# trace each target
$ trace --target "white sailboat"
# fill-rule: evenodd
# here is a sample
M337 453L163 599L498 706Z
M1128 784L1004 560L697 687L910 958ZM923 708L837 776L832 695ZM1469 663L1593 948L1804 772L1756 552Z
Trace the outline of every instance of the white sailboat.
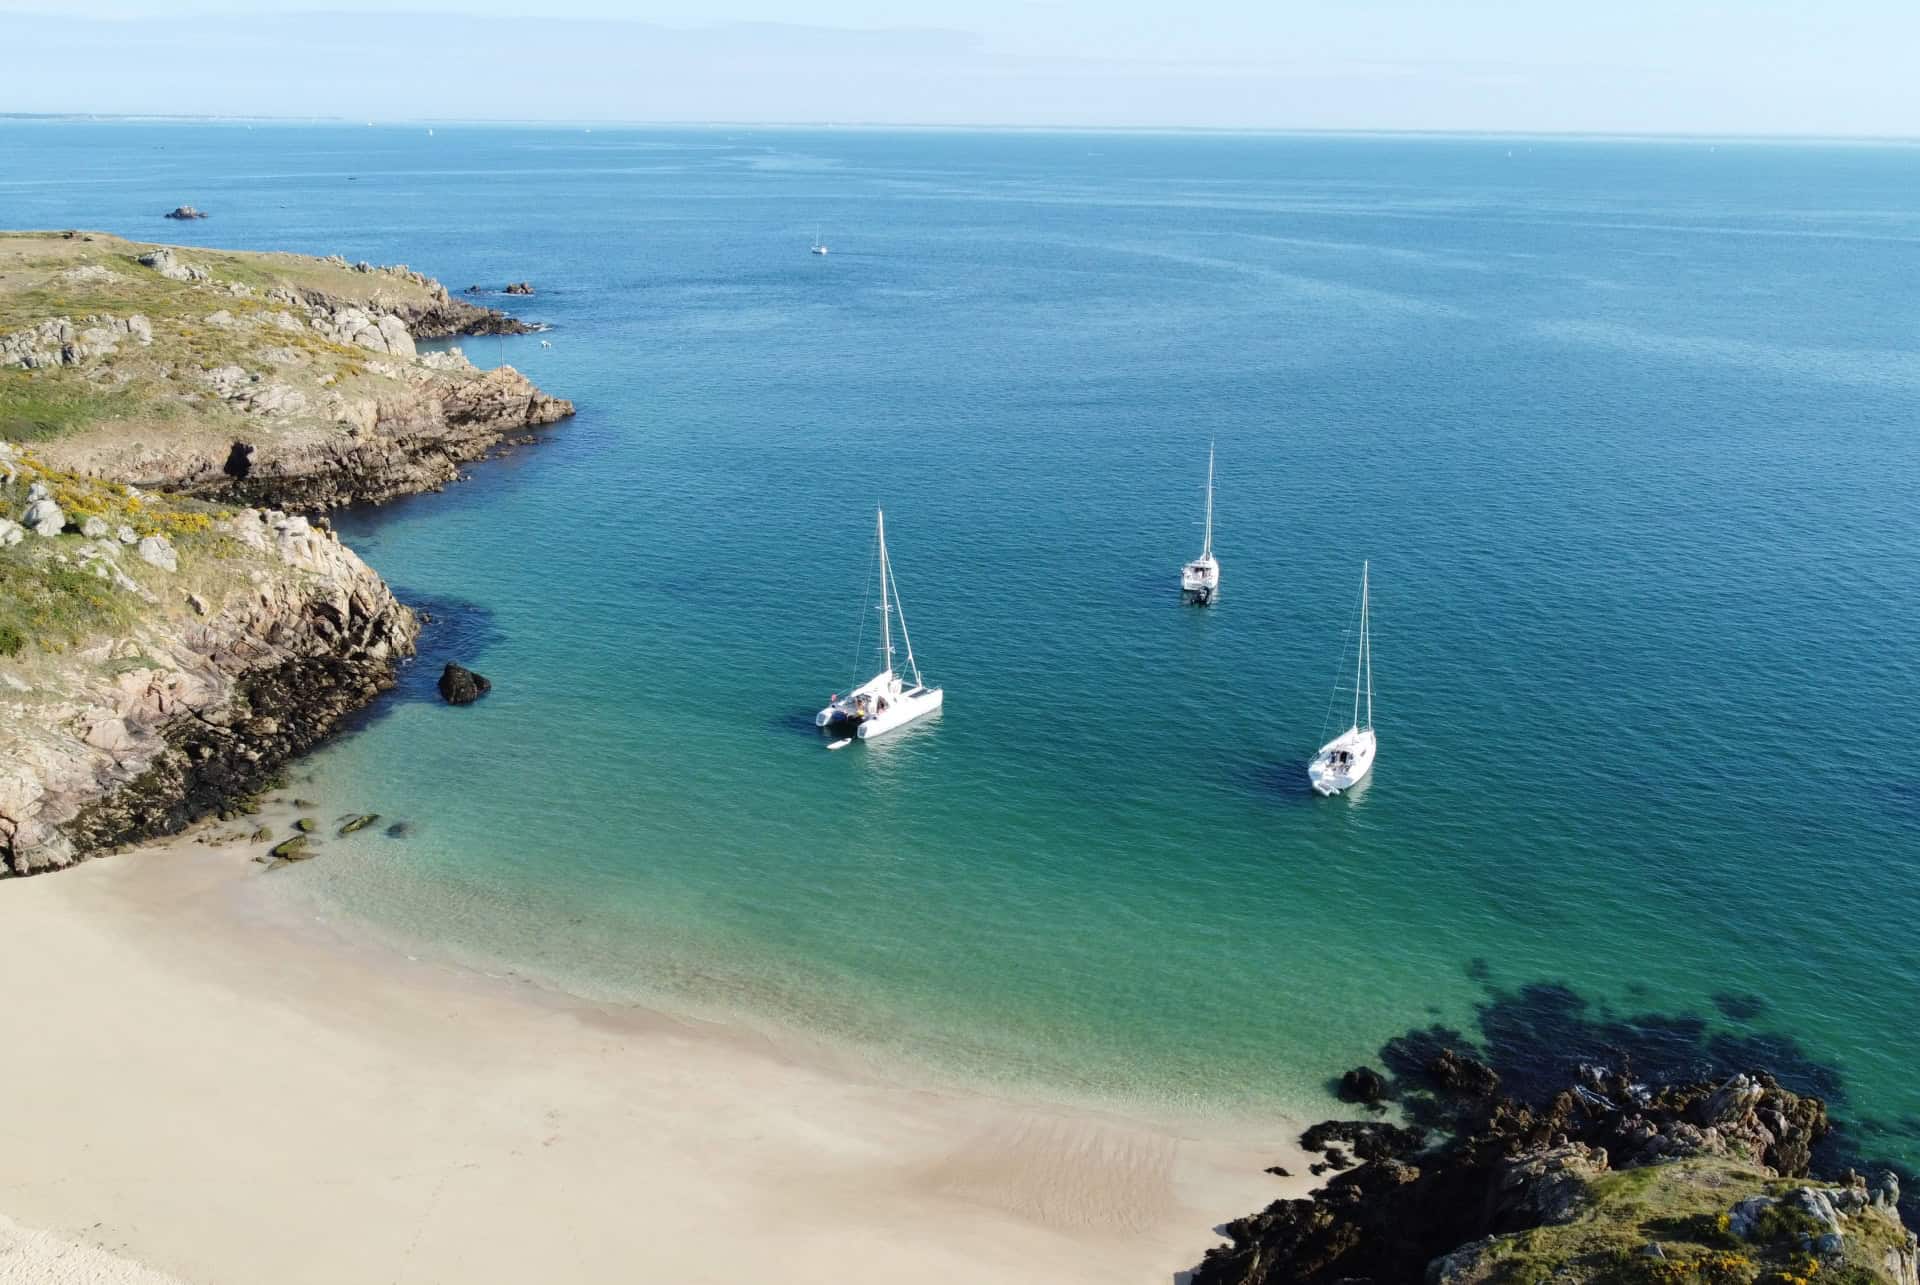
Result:
M1201 604L1211 603L1217 594L1220 578L1220 567L1211 550L1214 478L1214 448L1210 442L1205 527L1203 550L1200 556L1182 567L1181 586L1183 595Z
M811 254L826 256L829 252L829 248L821 239L820 232L818 227L811 248Z
M1307 765L1308 778L1314 790L1324 797L1337 794L1354 785L1367 775L1374 761L1377 745L1372 719L1371 657L1368 606L1368 564L1363 562L1359 644L1356 660L1353 718L1350 727L1323 746ZM1365 696L1365 722L1361 716L1361 699L1363 685Z
M816 726L842 732L849 730L859 739L870 739L938 710L943 705L943 689L926 686L915 661L885 542L883 510L876 516L882 624L882 671L844 696L836 693L816 716ZM910 685L894 669L893 618L897 615L912 681Z

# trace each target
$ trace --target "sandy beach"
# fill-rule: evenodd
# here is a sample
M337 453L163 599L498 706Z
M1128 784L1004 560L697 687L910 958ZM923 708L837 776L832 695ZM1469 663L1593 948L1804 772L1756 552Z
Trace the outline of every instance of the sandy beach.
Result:
M1288 1122L1175 1124L918 1083L847 1054L778 1044L744 1030L595 1005L372 945L264 896L248 847L206 847L190 835L53 876L0 883L0 948L10 1089L0 1106L0 1281L80 1280L225 1282L828 1281L1172 1282L1214 1241L1213 1226L1311 1184L1264 1174L1272 1163L1307 1173Z

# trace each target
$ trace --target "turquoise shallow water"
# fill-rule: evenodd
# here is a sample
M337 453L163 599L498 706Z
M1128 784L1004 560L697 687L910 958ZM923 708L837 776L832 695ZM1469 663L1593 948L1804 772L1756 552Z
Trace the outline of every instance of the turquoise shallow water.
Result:
M1700 1014L1715 1031L1793 1034L1901 1155L1920 1157L1898 1120L1920 1116L1905 1040L1919 1019L1920 748L1915 748L1920 374L1920 149L1682 142L1019 135L0 124L0 221L407 262L459 286L530 277L552 340L471 340L477 361L513 361L582 414L458 488L339 521L352 543L435 619L403 692L311 764L328 797L414 823L405 842L369 833L282 877L290 887L463 955L603 995L793 1023L975 1077L1206 1110L1319 1107L1325 1079L1411 1025L1470 1022L1488 987L1551 979L1624 1009ZM809 715L848 682L874 503L884 502L916 647L948 708L890 740L825 754ZM1373 781L1339 801L1310 797L1300 764L1319 738L1363 555L1372 559L1380 756ZM1181 609L1176 568L1197 550L1205 447L1219 442L1220 607ZM495 693L466 711L431 700L431 678L453 656L492 676ZM184 200L215 213L192 226L153 217Z

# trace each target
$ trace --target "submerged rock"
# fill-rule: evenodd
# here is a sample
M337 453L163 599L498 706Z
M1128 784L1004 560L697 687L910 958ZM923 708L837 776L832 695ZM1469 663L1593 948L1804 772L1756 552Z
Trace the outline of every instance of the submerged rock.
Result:
M1361 1104L1373 1104L1379 1102L1386 1094L1386 1083L1380 1073L1367 1066L1358 1066L1344 1073L1340 1083L1339 1096L1344 1101Z
M316 821L310 817L301 817L294 823L295 829L304 834L311 834L316 828Z
M349 820L338 829L338 836L343 837L352 834L373 824L379 820L379 814L362 814Z
M309 848L310 840L306 834L298 834L282 842L271 849L270 856L282 860L303 860L315 855Z
M1498 1091L1500 1081L1498 1073L1485 1063L1469 1056L1461 1055L1450 1049L1443 1049L1427 1063L1425 1070L1436 1087L1444 1092L1472 1097L1490 1097Z
M411 833L411 827L409 823L404 821L397 821L387 827L383 834L390 838L403 838Z
M491 689L491 682L484 676L469 670L457 663L448 662L437 684L439 692L447 703L457 705L472 703Z

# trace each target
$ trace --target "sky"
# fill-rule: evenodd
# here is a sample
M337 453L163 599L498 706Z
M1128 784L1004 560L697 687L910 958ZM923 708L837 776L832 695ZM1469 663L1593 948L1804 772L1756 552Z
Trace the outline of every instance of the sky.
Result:
M285 116L396 120L467 119L1714 134L1920 136L1920 0L1113 0L818 0L805 7L768 0L538 0L404 0L404 11L369 0L0 0L0 112Z

